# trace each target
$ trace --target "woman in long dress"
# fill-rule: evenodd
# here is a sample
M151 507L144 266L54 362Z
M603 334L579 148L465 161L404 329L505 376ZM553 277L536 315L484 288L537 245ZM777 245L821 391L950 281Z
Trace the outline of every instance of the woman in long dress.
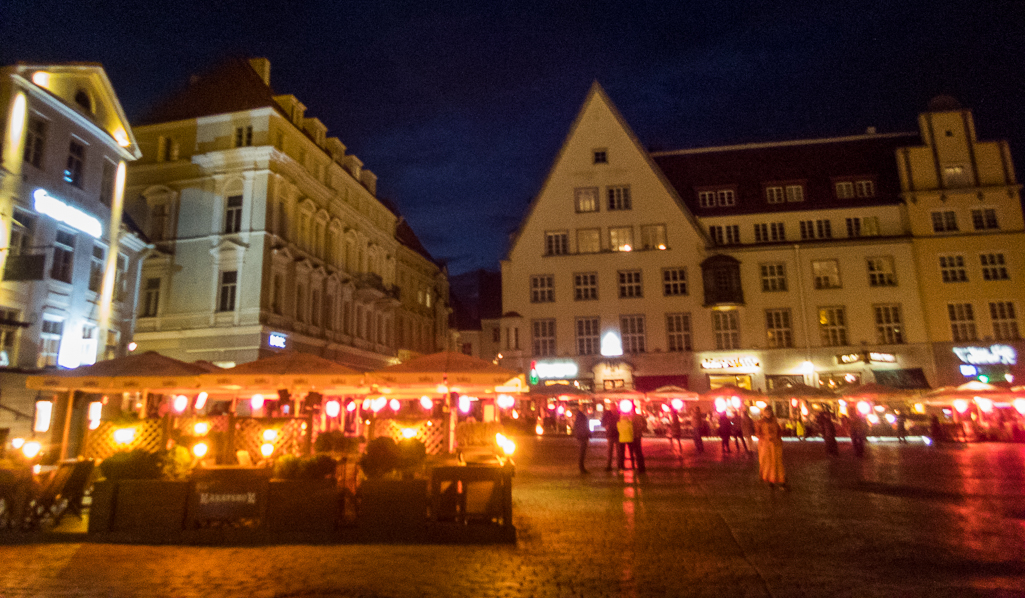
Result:
M788 489L782 457L782 430L771 409L765 409L761 418L756 424L756 434L759 441L758 446L759 468L761 479L769 484L772 489L778 484L784 489Z

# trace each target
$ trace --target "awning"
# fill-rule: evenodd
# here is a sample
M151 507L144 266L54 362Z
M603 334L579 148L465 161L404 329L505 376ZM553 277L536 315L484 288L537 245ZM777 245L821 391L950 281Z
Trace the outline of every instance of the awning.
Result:
M674 386L685 389L688 388L688 375L660 375L640 376L636 375L633 377L634 383L634 389L641 392L650 392L666 386Z
M929 389L931 388L924 374L922 368L908 368L904 369L880 370L872 370L877 383L894 388L905 389Z

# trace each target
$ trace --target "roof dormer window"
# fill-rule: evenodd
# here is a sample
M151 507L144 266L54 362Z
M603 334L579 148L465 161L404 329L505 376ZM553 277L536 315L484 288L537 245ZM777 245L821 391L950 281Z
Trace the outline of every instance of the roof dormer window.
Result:
M91 98L86 90L78 89L74 97L75 103L89 113L93 113L93 103Z

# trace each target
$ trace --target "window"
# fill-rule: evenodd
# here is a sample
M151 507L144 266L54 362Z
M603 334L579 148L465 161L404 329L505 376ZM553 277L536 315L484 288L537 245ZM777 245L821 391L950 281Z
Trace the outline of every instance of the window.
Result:
M530 283L530 297L532 303L541 303L554 302L554 275L540 275L538 276L531 276Z
M780 292L787 291L787 281L784 263L767 263L760 265L761 285L763 292Z
M716 192L712 191L702 191L698 193L699 199L699 206L703 208L708 208L715 207Z
M313 289L311 293L311 324L316 327L320 326L321 315L320 294L319 289Z
M600 229L582 229L577 231L577 253L598 253L600 250Z
M641 270L634 270L632 271L622 271L618 272L619 286L619 298L638 298L643 296L642 293Z
M974 319L973 306L969 303L960 303L956 304L948 304L948 314L951 324L953 341L958 342L972 341L977 340L977 334Z
M964 258L960 255L948 255L946 256L939 256L939 262L941 270L942 281L946 283L959 282L968 282L965 267Z
M728 311L712 311L712 319L715 343L715 348L719 350L740 349L739 336L739 320L737 312L732 310Z
M641 248L648 250L664 250L667 248L666 239L666 229L665 225L660 224L656 225L641 225Z
M53 262L51 270L51 278L68 283L72 282L73 262L73 258L75 235L69 232L62 230L58 230L53 250Z
M253 139L253 127L251 126L239 127L235 128L235 147L251 146Z
M15 256L25 254L32 248L35 230L36 217L28 212L15 208L11 226L9 246L9 256Z
M793 347L792 329L790 309L774 309L766 310L766 325L768 346L771 348L786 348Z
M305 299L305 286L297 283L295 291L295 320L298 322L305 322L306 317L305 308L306 310ZM357 308L357 321L358 331L357 336L360 338L365 338L365 322L363 309L361 306Z
M104 159L99 201L108 207L112 205L114 191L117 165Z
M946 187L964 187L970 185L969 173L967 168L962 165L949 165L943 167L943 174L944 182Z
M533 355L539 357L553 356L556 354L555 343L555 319L546 319L532 321L533 339Z
M726 304L744 304L743 291L740 275L740 262L731 256L721 255L716 255L708 258L701 263L705 305Z
M877 344L903 344L905 341L903 336L901 318L901 311L899 305L877 305L873 307L874 313L876 329L876 340Z
M60 320L44 318L41 325L40 342L40 349L38 355L37 363L38 367L56 366L63 329L63 321Z
M688 351L692 351L691 322L690 313L676 313L674 314L667 314L667 331L668 351L673 352Z
M569 253L568 246L568 233L565 231L559 231L557 232L546 232L545 237L545 255L564 255Z
M235 195L227 198L226 203L224 229L224 234L233 234L241 231L243 195Z
M841 288L841 283L838 264L837 260L812 261L812 267L814 282L815 289L832 289Z
M645 344L645 336L644 315L630 315L620 317L621 329L622 345L624 353L643 353L646 351Z
M989 208L973 209L971 214L974 230L990 230L999 228L995 209Z
M1016 340L1020 338L1017 325L1014 304L1011 302L991 302L989 305L990 314L993 326L993 332L995 340L1005 341Z
M76 91L74 98L75 103L88 112L92 112L93 110L91 96L84 90L80 89Z
M762 223L754 225L755 242L785 241L785 230L783 222L775 222L771 223Z
M150 211L150 219L149 234L152 241L163 241L167 239L167 227L169 220L169 207L167 203L159 203L151 206Z
M593 164L607 164L607 150L593 150Z
M848 237L858 237L862 236L861 225L861 218L846 218L846 224Z
M874 197L875 195L874 182L871 180L860 180L855 182L855 186L857 197L861 198Z
M598 205L598 189L595 187L579 188L575 189L575 206L577 212L595 212L599 210Z
M843 181L835 183L835 191L837 199L849 199L855 197L854 183L850 181Z
M931 212L932 223L934 232L948 232L959 231L956 216L954 211Z
M123 254L118 254L115 276L114 291L114 301L123 302L127 296L127 272L128 262L127 257Z
M19 315L16 310L0 308L0 338L0 366L11 366L16 365L17 361L15 353L18 332L21 327L14 324L19 321Z
M766 199L768 204L776 204L785 203L783 186L771 186L766 188Z
M804 202L804 190L803 185L787 185L785 188L786 198L787 202Z
M843 307L827 307L819 309L819 320L822 342L824 346L844 346L848 344L846 330L845 311Z
M801 240L820 239L827 239L832 238L831 225L831 220L819 220L813 221L810 220L806 221L800 221Z
M736 198L735 191L731 189L721 189L717 190L700 191L698 194L700 207L710 208L718 206L721 207L728 207L736 205Z
M684 296L688 294L687 283L686 268L680 267L668 268L662 270L664 296Z
M82 187L83 168L85 156L85 146L72 139L69 145L69 149L64 176L64 180L80 188Z
M83 365L95 363L98 349L97 325L87 323L82 325L81 342L80 363Z
M237 271L222 271L221 276L219 294L218 311L223 312L234 311L236 302L237 282L238 275Z
M577 351L578 355L594 355L600 353L600 342L599 319L596 317L589 317L585 318L576 318L576 325Z
M146 281L143 296L141 313L140 317L155 317L158 315L159 301L161 282L161 278L148 278Z
M610 237L610 248L614 251L631 251L633 247L632 234L633 231L632 227L615 227L609 229Z
M989 254L980 254L980 260L982 267L982 271L983 279L988 281L1009 280L1009 276L1005 261L1004 254L1000 253L993 253Z
M105 247L94 245L92 251L92 255L90 272L90 276L88 284L88 290L97 293L101 291L106 253Z
M866 261L869 283L870 287L897 286L895 277L894 266L892 257L870 257Z
M726 225L724 226L710 226L710 235L715 245L733 245L740 244L739 225Z
M631 205L630 188L626 186L618 186L607 188L608 202L608 210L631 210Z
M46 121L39 118L30 116L26 130L26 137L24 151L24 161L37 168L41 168L45 144L47 125Z
M580 301L583 300L598 300L597 273L591 272L589 273L574 273L574 300Z

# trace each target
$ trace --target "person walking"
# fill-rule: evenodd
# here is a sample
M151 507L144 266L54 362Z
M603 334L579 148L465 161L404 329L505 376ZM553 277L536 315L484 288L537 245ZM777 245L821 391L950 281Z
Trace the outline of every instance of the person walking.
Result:
M782 457L782 431L778 422L775 417L771 407L767 407L763 412L762 416L755 426L758 442L759 471L761 479L769 484L770 488L774 488L777 484L785 490L789 490Z
M631 420L633 428L633 432L632 455L635 460L635 468L638 473L645 473L646 470L642 442L643 434L647 428L647 420L635 406Z
M836 428L832 416L829 412L823 411L819 416L819 424L821 428L825 447L827 454L834 455L839 455L836 437Z
M867 431L867 427L863 418L858 414L853 414L849 419L850 437L853 449L856 456L860 457L864 456Z
M720 413L718 420L718 431L721 441L723 453L731 453L730 445L731 431L732 428L729 416L727 415L726 410Z
M899 443L906 444L907 442L907 434L906 417L903 412L898 411L896 417L896 434Z
M633 437L634 429L631 419L628 415L624 414L620 416L617 426L619 434L618 451L618 469L621 470L625 469L625 453L628 448L630 453L631 468L636 467L636 457L634 451Z
M612 408L606 407L603 413L601 424L605 430L607 442L607 462L605 471L612 471L613 467L613 463L619 450L619 437L618 424L620 417L618 410L613 407Z
M750 415L749 410L745 409L742 414L740 423L742 436L745 441L745 449L749 455L750 454L753 443L752 437L754 436L754 422Z
M682 456L682 426L677 409L672 409L670 415L670 423L669 430L670 446L673 450L674 442L680 455Z
M702 433L703 423L703 419L700 407L695 407L692 416L692 431L696 452L700 454L704 452Z
M573 434L579 444L579 461L578 459L579 469L581 474L587 474L588 472L585 467L586 452L590 437L590 431L588 418L582 408L578 408L575 414L573 424Z
M742 416L739 410L731 420L731 431L734 441L734 447L739 454L741 443L743 445L745 452L749 452L747 441L743 433L742 426Z

